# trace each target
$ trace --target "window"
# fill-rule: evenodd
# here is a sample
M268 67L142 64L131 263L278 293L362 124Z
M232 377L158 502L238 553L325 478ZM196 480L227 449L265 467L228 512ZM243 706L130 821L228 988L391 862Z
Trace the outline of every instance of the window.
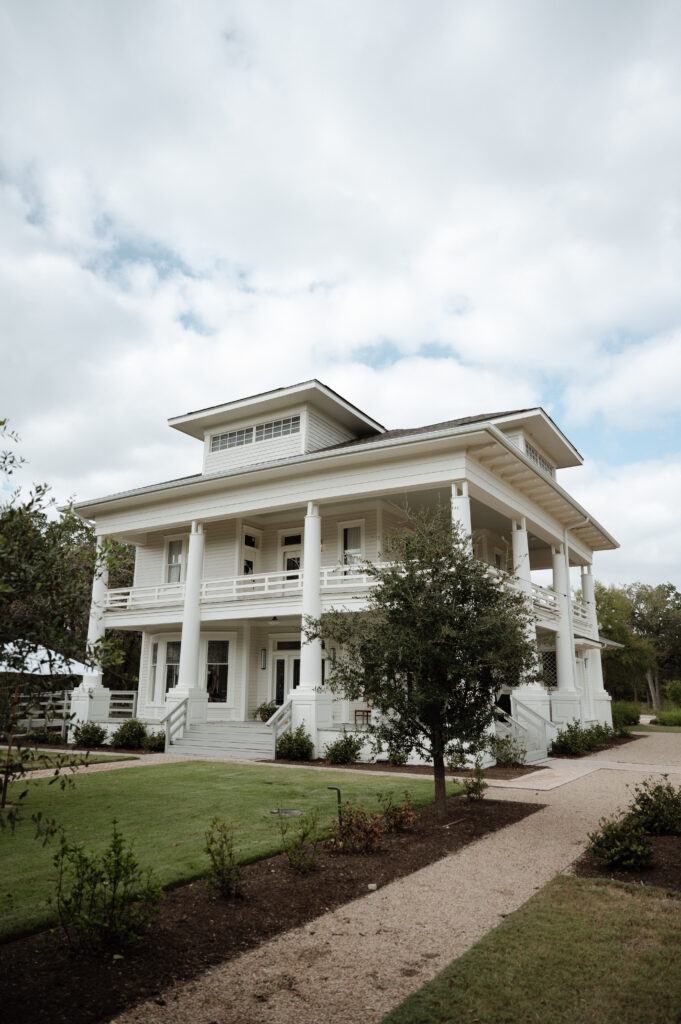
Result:
M528 458L537 466L550 476L554 476L555 474L554 468L549 461L526 440L525 443L525 452Z
M166 688L166 692L177 685L179 680L179 670L181 646L181 641L168 641L166 644L166 660L165 664L166 668L165 676Z
M168 583L177 583L181 582L182 574L182 560L183 544L182 540L171 540L168 542L167 555L167 574L166 578Z
M261 537L260 532L251 528L247 528L243 531L242 538L242 548L241 571L243 575L252 575L258 571L258 557L261 544Z
M158 655L158 642L152 642L150 676L149 687L150 699L152 703L155 701L156 695L157 677Z
M211 452L213 453L254 443L269 440L300 433L300 416L292 416L247 427L241 428L211 436Z
M229 641L223 640L209 640L207 647L207 690L209 703L223 703L227 702Z
M555 650L546 650L540 652L542 664L542 670L543 682L546 687L557 687L557 659Z
M342 526L342 564L347 567L358 566L362 561L363 556L362 547L362 528L361 524Z
M300 546L302 543L302 536L299 532L298 534L286 534L282 535L281 540L281 547L296 546Z

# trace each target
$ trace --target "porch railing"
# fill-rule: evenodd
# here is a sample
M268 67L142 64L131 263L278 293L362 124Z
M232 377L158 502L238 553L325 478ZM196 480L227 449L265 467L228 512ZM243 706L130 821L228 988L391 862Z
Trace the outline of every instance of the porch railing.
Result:
M177 738L181 738L187 726L188 718L188 698L185 698L176 705L160 720L159 725L164 726L166 738L166 750L170 747Z
M109 719L128 719L135 718L137 705L137 691L111 691L109 703Z
M276 744L279 737L292 728L292 701L290 698L281 705L267 721L266 725L273 730L273 737L275 752L276 754Z
M23 694L19 695L19 703L18 710L20 727L25 728L30 732L37 727L43 726L58 731L62 737L66 738L70 719L71 697L71 690L48 692L33 695Z

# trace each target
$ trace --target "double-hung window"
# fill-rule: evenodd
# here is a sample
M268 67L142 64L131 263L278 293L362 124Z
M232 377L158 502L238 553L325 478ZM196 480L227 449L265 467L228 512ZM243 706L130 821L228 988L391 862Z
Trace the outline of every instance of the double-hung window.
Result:
M183 547L183 541L180 539L168 541L167 554L167 583L177 583L181 582L182 576Z
M177 685L179 678L180 655L181 647L181 641L166 641L166 648L165 671L165 684L166 692Z
M361 524L351 524L342 526L342 563L346 568L350 568L360 565L363 559L362 536L362 528Z
M227 699L229 648L229 640L209 640L207 646L207 684L208 702L213 703L225 703Z

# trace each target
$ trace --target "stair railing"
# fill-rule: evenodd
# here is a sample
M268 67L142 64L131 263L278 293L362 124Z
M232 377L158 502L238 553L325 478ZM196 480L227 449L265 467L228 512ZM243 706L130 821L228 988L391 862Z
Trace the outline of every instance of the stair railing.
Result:
M273 735L275 750L277 741L284 733L291 730L292 720L292 701L290 698L281 705L267 721L266 725L273 730Z
M177 704L160 720L159 725L165 726L166 744L166 750L171 746L176 738L181 738L187 726L188 716L188 698L185 698Z

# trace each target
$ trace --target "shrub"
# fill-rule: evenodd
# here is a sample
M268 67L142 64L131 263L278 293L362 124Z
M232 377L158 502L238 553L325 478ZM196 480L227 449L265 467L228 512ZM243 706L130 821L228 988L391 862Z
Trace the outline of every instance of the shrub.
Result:
M630 806L630 815L640 826L645 833L651 835L675 835L681 827L681 787L677 790L669 783L667 775L663 775L663 782L656 782L653 778L646 779L640 784L635 785L634 790L635 797Z
M672 680L667 683L665 689L668 700L672 703L681 708L681 680Z
M640 716L639 709L636 704L620 701L613 701L611 706L613 722L613 728L618 729L622 727L638 725Z
M277 741L275 758L280 759L299 761L308 761L312 759L314 747L311 737L306 733L304 724L300 723L296 730L282 734Z
M161 730L157 732L149 732L143 737L142 744L143 749L152 752L165 752L166 735L164 731Z
M523 747L515 737L509 735L504 737L492 737L489 744L489 752L496 759L496 764L500 767L517 767L522 766L526 763L527 749Z
M26 734L25 739L35 743L48 743L52 745L60 745L64 742L61 733L58 729L50 729L46 724L35 728L30 732Z
M318 833L318 812L311 812L297 818L290 818L280 814L278 821L282 844L282 851L286 856L290 866L296 873L305 874L315 869L317 865L318 847L320 840Z
M143 741L147 734L146 726L137 719L129 719L121 724L112 735L111 740L111 746L125 749L141 749L143 745Z
M84 747L88 749L100 747L105 744L107 737L107 731L100 725L93 722L85 722L75 726L73 730L73 738L76 745Z
M205 833L205 841L204 852L209 856L209 867L206 878L206 884L219 892L221 896L239 898L243 896L243 879L242 870L235 853L234 846L234 834L233 829L218 817L214 817L208 829Z
M397 766L403 766L407 764L408 760L408 752L405 751L394 746L388 746L387 760L390 765Z
M464 779L463 784L465 794L468 800L474 801L478 801L483 799L485 791L488 787L483 774L482 763L480 757L476 756L475 763L471 777Z
M681 712L671 711L673 712L664 712L658 711L656 717L651 724L656 724L666 726L681 726Z
M384 831L382 815L371 814L356 807L347 801L342 808L342 822L336 819L332 826L331 835L322 845L332 853L351 854L367 854L377 852L381 849L381 841Z
M599 831L589 834L588 849L602 862L615 869L628 870L638 870L648 867L652 860L652 847L641 826L630 814L621 818L601 819Z
M556 757L579 757L612 741L616 736L616 732L607 725L595 724L583 728L576 719L564 727L558 730L558 735L552 742L549 749L549 755Z
M416 821L416 817L408 791L405 791L403 803L395 805L391 795L378 794L382 810L383 825L386 832L403 832L413 830Z
M329 744L324 749L324 757L332 764L349 764L357 761L360 752L364 743L364 738L360 735L349 733L343 728L342 735L337 739Z
M69 844L62 832L59 849L52 859L57 872L56 891L56 907L65 940L72 949L81 949L98 954L120 951L140 939L149 920L157 910L162 897L162 890L151 871L141 869L129 844L123 838L114 821L111 842L101 857L88 854L82 845Z

